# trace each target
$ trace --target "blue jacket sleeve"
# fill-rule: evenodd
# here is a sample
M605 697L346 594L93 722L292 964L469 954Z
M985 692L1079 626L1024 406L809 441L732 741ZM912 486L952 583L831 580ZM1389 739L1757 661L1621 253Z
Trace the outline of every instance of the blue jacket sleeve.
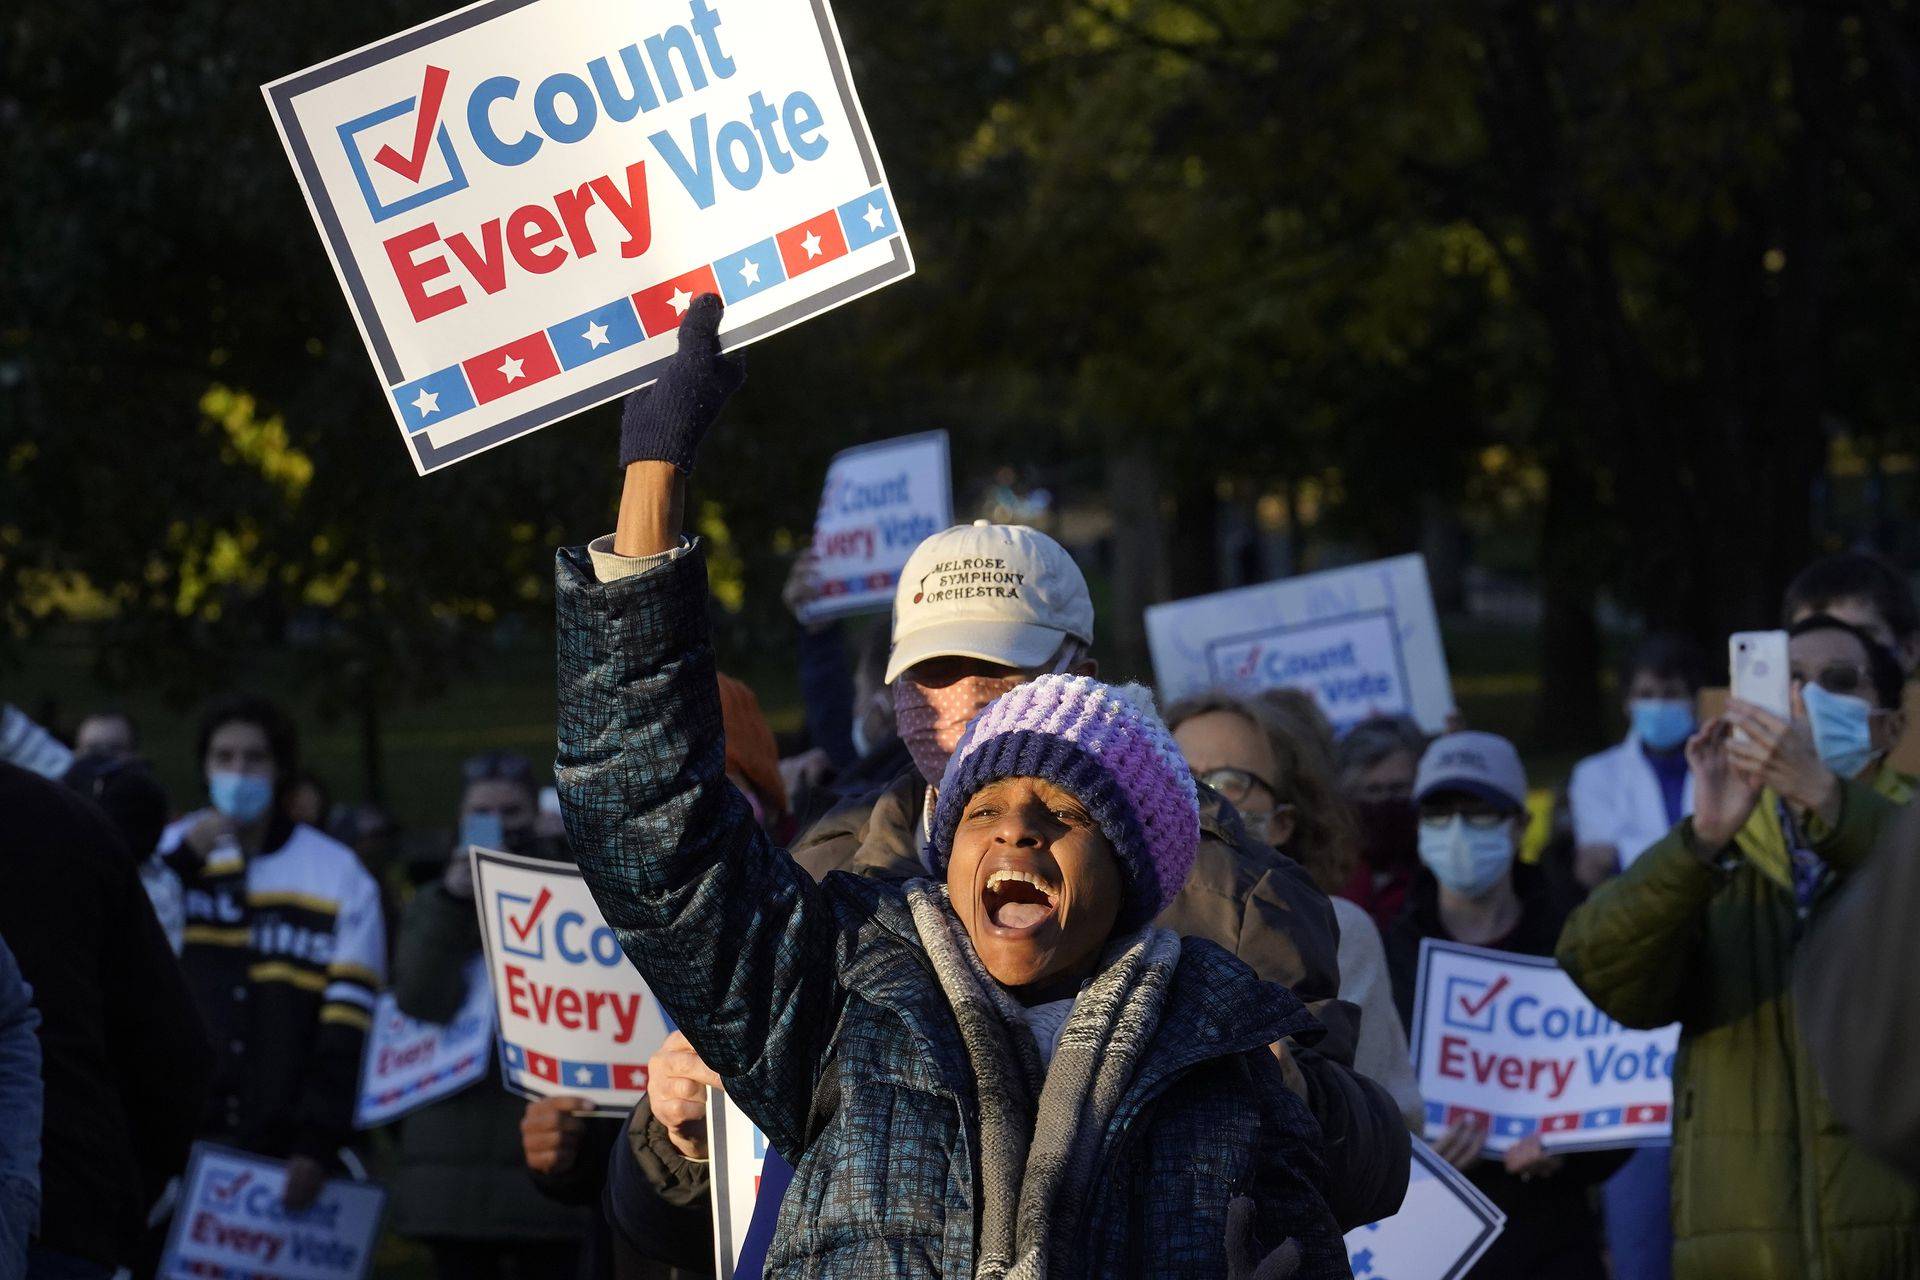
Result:
M582 875L629 958L733 1097L784 1154L801 1152L813 1092L844 998L838 976L851 949L852 915L844 923L832 897L768 840L724 774L723 729L707 618L708 592L704 558L697 546L641 573L607 583L598 582L584 548L561 551L557 567L559 744L558 787L569 836Z

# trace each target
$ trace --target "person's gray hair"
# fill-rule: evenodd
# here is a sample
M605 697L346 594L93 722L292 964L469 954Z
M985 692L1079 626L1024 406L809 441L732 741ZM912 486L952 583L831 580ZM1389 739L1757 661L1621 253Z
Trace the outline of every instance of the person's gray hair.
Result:
M1431 739L1415 721L1405 716L1381 717L1360 721L1338 740L1335 750L1335 771L1343 783L1398 753L1410 754L1416 761L1423 755Z

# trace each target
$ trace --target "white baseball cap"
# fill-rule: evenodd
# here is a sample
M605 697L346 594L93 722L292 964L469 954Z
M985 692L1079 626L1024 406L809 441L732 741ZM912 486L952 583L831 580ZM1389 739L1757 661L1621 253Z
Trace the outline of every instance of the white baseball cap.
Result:
M1418 765L1414 790L1416 803L1440 793L1463 792L1514 810L1526 809L1527 785L1524 768L1514 745L1502 736L1478 731L1462 731L1441 736L1428 747Z
M892 646L884 680L890 683L915 664L935 657L966 657L1028 670L1048 662L1068 636L1091 644L1094 612L1084 576L1067 552L1052 537L1026 526L993 524L980 519L971 525L953 526L924 540L909 557L897 584L892 621Z

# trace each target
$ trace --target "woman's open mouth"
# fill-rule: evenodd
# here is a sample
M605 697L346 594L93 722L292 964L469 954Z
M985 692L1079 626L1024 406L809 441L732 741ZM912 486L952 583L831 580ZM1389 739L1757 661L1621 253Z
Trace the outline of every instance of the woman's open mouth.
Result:
M987 921L1002 932L1021 933L1034 931L1056 914L1060 888L1040 874L1028 871L1000 869L989 876L982 895L982 905Z

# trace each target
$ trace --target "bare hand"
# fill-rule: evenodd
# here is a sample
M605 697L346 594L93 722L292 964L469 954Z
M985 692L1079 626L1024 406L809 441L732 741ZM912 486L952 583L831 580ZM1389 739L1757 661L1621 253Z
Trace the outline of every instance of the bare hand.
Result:
M1455 1168L1464 1171L1468 1169L1479 1159L1487 1137L1487 1129L1485 1125L1472 1120L1462 1120L1449 1128L1433 1145L1434 1151Z
M523 1115L520 1125L524 1164L532 1172L549 1175L563 1175L572 1169L577 1160L585 1126L584 1119L577 1113L589 1110L592 1105L587 1099L575 1096L561 1096L530 1101Z
M682 1032L674 1031L649 1061L647 1091L654 1117L662 1124L675 1148L690 1160L707 1160L707 1087L724 1088L721 1078L702 1061Z
M1813 741L1801 693L1797 688L1793 695L1797 719L1786 721L1761 708L1738 700L1730 703L1724 717L1739 731L1729 740L1728 751L1736 769L1757 785L1770 787L1802 812L1817 812L1832 821L1838 818L1840 783L1836 775L1819 757Z
M470 901L474 894L474 885L472 865L467 846L459 844L453 852L443 872L441 883L445 890L452 896L458 899Z
M1748 819L1759 800L1760 786L1737 769L1729 752L1732 724L1725 715L1712 719L1688 740L1685 750L1695 789L1693 828L1696 839L1714 855L1725 849Z
M821 748L813 748L801 754L783 759L779 763L780 775L790 798L801 791L820 785L833 771L832 759Z
M1505 1170L1525 1181L1552 1176L1564 1166L1564 1158L1547 1153L1538 1134L1527 1136L1508 1149L1503 1158Z
M1302 1071L1285 1041L1270 1044L1270 1048L1280 1065L1286 1085L1291 1091L1304 1100L1308 1095L1308 1088Z
M816 629L825 623L807 623L802 615L804 609L819 597L820 591L817 569L818 558L810 546L796 557L782 590L782 600L795 619L811 629Z
M318 1197L326 1180L325 1168L316 1160L307 1156L294 1156L288 1161L282 1199L284 1208L290 1212L300 1212L310 1207Z
M184 836L184 840L202 860L206 859L221 840L234 834L235 826L231 818L211 808L191 825Z

